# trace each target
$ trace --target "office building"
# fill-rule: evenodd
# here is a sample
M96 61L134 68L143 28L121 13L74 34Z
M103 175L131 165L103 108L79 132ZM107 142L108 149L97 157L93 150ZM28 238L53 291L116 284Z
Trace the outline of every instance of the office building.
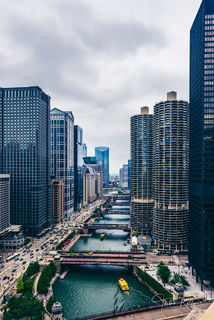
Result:
M128 160L128 188L130 191L131 183L131 160Z
M197 280L200 276L201 281L206 280L214 283L214 207L214 0L203 0L191 29L190 38L190 217L189 248L189 258L193 268L196 272Z
M69 221L74 211L74 119L73 115L71 111L63 111L59 109L55 108L51 110L51 173L52 179L58 179L63 180L64 186L64 220Z
M124 189L128 189L128 164L124 164L122 168L120 170L120 187Z
M63 180L58 179L54 179L51 181L52 197L52 214L53 224L55 225L59 223L63 223L64 219L64 185Z
M97 173L94 168L89 165L83 165L83 206L85 206L89 203L94 201L95 200L100 196L101 192L101 188L102 182L101 178L100 173Z
M0 233L6 229L10 226L10 176L6 174L0 174Z
M103 185L104 187L108 187L109 183L109 148L107 147L96 147L95 150L95 156L97 160L98 164L100 162L102 162L103 168Z
M21 87L17 88L0 88L0 119L1 123L0 130L0 173L6 174L10 174L10 194L11 204L10 211L11 223L17 225L22 225L26 233L34 235L38 234L46 227L50 225L52 220L51 213L51 196L50 173L50 97L43 92L39 87Z
M154 201L153 220L153 238L155 243L159 249L174 250L182 251L187 249L188 235L189 199L188 195L189 187L188 179L189 175L189 106L188 102L181 100L177 100L177 96L176 92L170 92L167 96L167 100L156 104L154 108L154 129L153 165L153 197Z
M87 146L84 142L83 145L83 157L87 157Z
M153 115L149 114L149 107L141 107L141 114L138 114L131 117L131 226L133 230L144 234L151 235L152 231L153 198L152 195L152 167L153 159L152 155L153 149Z
M84 157L83 160L84 160L84 164L89 168L89 167L93 169L98 175L99 173L98 184L97 195L100 196L103 194L103 182L102 184L103 178L103 169L102 162L97 163L97 161L96 157Z
M83 140L83 129L77 125L75 125L74 128L74 209L75 211L79 211L81 209L83 201L83 178L82 173L83 159L85 151L87 152L86 144L84 147Z

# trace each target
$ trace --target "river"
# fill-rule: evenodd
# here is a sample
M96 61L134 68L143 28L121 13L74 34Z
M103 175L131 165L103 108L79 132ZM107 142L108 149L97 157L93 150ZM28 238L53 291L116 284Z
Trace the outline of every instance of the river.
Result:
M57 280L53 286L54 296L63 304L64 314L66 319L75 319L78 317L86 317L95 314L99 314L103 312L109 312L115 310L119 311L140 305L147 305L147 302L151 303L152 293L140 283L127 268L120 267L100 266L71 266L65 280ZM80 238L70 250L95 250L130 251L130 245L126 242L129 238L129 233L115 230L97 230L90 235ZM96 223L128 223L130 218L128 215L116 215L106 214L103 219L96 221ZM122 292L118 285L118 280L123 277L127 282L130 288L130 292ZM99 237L103 231L106 235L102 242Z

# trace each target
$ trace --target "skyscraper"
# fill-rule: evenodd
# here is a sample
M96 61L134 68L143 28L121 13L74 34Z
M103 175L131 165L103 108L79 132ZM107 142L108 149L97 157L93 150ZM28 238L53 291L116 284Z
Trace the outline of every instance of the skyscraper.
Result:
M103 147L103 146L101 147L96 147L95 150L95 156L97 160L98 164L100 162L102 162L103 166L103 183L106 188L109 184L109 148L107 147Z
M122 168L120 170L120 187L126 189L128 189L128 164L124 164Z
M154 200L153 221L153 238L155 243L160 249L175 250L183 250L187 249L188 235L189 198L188 196L189 186L188 182L189 164L189 106L188 102L181 100L177 100L177 96L176 92L171 92L167 94L167 100L156 104L154 108L154 136L153 159L153 196Z
M58 179L54 179L51 181L52 205L52 216L53 224L63 223L64 219L64 185L63 180Z
M213 236L214 224L214 0L203 0L191 29L190 38L190 222L189 245L189 258L196 273L202 280L208 280L214 283L214 240Z
M26 232L32 234L37 234L41 232L43 228L51 224L52 218L51 216L50 187L50 97L43 92L39 87L20 87L18 88L0 88L0 120L1 124L0 129L0 173L6 174L10 174L11 194L10 192L11 206L11 223L23 226Z
M83 199L83 180L82 171L84 151L83 140L83 132L82 128L75 124L74 129L74 210L76 211L80 209L82 205Z
M0 174L0 233L6 229L10 226L10 176L6 174Z
M141 107L141 114L135 115L131 117L131 189L131 226L134 231L138 231L140 233L151 235L152 229L152 211L153 207L152 188L152 148L153 142L152 138L153 130L153 115L149 114L149 107Z
M63 111L55 108L51 110L51 173L52 179L59 179L63 180L64 184L64 219L69 221L71 217L74 210L74 119L73 115L71 111Z

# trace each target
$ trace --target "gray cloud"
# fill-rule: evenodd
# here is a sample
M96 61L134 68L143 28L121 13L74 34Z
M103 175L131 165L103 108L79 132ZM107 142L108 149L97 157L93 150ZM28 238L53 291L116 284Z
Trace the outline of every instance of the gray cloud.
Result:
M85 140L92 154L95 145L109 145L111 149L111 169L114 173L129 157L129 116L138 112L141 105L152 105L157 101L164 99L167 90L179 90L179 97L188 98L188 50L189 28L201 0L180 0L175 6L173 1L169 0L47 0L16 0L4 1L0 0L0 19L1 23L0 36L0 64L1 86L38 85L52 97L52 106L72 110L74 114L76 122L83 127Z

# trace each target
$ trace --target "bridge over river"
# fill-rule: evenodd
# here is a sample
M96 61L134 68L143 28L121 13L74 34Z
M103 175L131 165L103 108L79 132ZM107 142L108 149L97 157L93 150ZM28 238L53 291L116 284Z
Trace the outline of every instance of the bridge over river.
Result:
M129 224L109 224L105 223L107 224L96 223L92 224L86 224L88 223L84 224L84 229L91 230L105 229L108 230L121 230L125 231L130 232L131 229Z
M91 253L86 251L78 252L72 252L72 254L68 252L62 251L60 261L62 265L102 265L125 266L138 266L144 264L146 264L146 258L144 253L122 252L106 252L98 251Z

